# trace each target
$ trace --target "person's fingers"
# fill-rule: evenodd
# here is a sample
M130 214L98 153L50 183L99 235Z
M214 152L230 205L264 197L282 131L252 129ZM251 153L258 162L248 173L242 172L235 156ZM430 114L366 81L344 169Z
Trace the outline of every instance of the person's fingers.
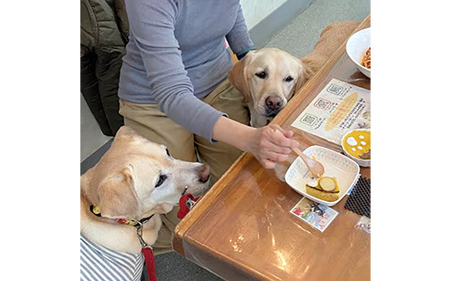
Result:
M274 169L276 165L276 162L271 161L267 159L262 159L259 161L262 166L266 169Z
M275 153L271 152L270 154L269 152L267 158L261 158L263 159L258 161L267 169L273 169L278 162L283 162L288 160L290 156L289 154L285 154Z
M269 124L269 127L275 131L276 130L277 130L283 134L286 138L288 138L292 137L294 133L292 131L288 130L286 130L281 127L277 124Z
M290 138L293 137L294 133L294 132L289 130L289 131L282 132L283 134L286 138Z
M285 130L278 125L274 124L271 124L260 129L260 135L256 144L255 150L252 150L257 154L254 154L263 167L267 169L274 169L277 163L287 161L292 151L291 148L299 146L299 143L295 140L291 138L294 133L290 131Z
M264 156L264 159L269 159L270 161L277 162L281 162L286 161L289 155L288 153L278 153L271 151L267 152L266 152Z
M280 154L287 154L291 153L292 150L291 149L289 146L279 146L271 142L269 142L267 146L267 151L270 152Z
M299 143L294 139L290 139L293 135L293 131L287 131L278 126L274 124L274 125L264 128L262 139L266 138L270 142L269 149L276 152L281 153L290 153L290 148L294 147L298 147ZM289 148L288 151L284 148Z
M278 141L273 138L278 137L273 135L276 134L270 129L266 130L261 133L261 138L259 139L258 148L260 154L261 154L262 158L269 158L269 155L267 153L273 152L277 153L288 154L292 151L291 150L289 146L281 146L276 143ZM278 142L279 142L283 142L283 137L281 137L281 141L279 139Z

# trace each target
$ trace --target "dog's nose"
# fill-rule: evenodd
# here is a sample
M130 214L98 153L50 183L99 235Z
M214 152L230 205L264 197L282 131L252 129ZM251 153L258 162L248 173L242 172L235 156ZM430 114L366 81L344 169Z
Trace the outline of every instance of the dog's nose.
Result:
M210 174L210 167L208 165L204 164L200 167L199 172L199 181L203 183L205 183L209 180Z
M276 96L269 96L265 101L266 107L274 111L280 108L282 104L282 99L280 97Z

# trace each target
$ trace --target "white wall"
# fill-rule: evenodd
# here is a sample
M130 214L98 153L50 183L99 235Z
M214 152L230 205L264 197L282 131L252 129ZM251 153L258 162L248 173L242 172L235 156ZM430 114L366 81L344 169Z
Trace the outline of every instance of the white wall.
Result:
M244 16L247 26L250 31L253 27L257 24L280 6L288 0L241 0L241 4Z

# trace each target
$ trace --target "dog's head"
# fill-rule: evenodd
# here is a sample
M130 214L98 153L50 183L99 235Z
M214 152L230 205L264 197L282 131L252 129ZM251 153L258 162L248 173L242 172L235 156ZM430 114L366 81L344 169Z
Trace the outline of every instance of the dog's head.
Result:
M229 82L244 95L244 100L248 103L251 115L251 125L255 127L265 126L286 105L288 101L310 77L310 71L299 59L284 51L274 48L263 48L256 51L251 51L229 71Z
M201 194L207 188L210 171L208 166L198 163L181 161L173 158L165 146L151 142L139 135L128 127L123 126L116 135L111 147L94 167L83 175L85 184L84 191L92 204L99 206L103 217L120 218L138 220L156 213L167 213L177 204L183 193L190 193L196 196Z

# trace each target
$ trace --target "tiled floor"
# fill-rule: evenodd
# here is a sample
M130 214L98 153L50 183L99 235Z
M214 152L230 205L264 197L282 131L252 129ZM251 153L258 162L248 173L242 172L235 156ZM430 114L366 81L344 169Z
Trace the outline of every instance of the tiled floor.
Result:
M276 47L289 52L299 58L310 52L319 38L320 33L327 24L334 22L349 20L363 20L370 12L370 0L316 0L303 12L294 20L268 42L265 47ZM156 257L156 271L159 281L190 281L205 280L212 281L221 279L189 261L177 253L167 253ZM93 155L85 161L85 165L81 167L82 172L95 162L97 158L101 156L102 150L99 154ZM108 140L102 137L97 141L93 141L94 146L98 146Z

